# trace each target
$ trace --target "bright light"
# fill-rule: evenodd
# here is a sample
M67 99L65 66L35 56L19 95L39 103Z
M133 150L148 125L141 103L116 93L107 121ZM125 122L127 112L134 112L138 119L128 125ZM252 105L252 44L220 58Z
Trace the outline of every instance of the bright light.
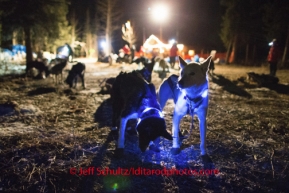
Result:
M182 51L184 49L184 45L182 44L177 44L177 49L178 47L179 51Z
M107 46L107 45L106 41L102 41L100 45L101 45L102 48L106 48Z
M175 39L171 39L170 41L169 39L169 44L172 45L176 42Z
M195 55L195 51L193 50L189 50L188 53L189 56L194 56Z
M151 9L152 11L153 16L155 20L160 21L165 21L163 20L167 19L169 11L167 7L168 6L162 5L164 4L161 4L157 5L153 8Z

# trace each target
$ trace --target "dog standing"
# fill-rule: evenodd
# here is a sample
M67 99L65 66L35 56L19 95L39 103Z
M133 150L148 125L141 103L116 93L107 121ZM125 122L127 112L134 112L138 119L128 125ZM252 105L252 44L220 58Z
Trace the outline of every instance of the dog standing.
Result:
M210 64L209 68L209 72L212 76L214 73L215 68L215 64L212 58Z
M173 99L175 104L173 116L173 129L172 127L173 141L172 154L178 154L180 151L180 121L186 114L190 114L192 116L197 115L199 120L200 134L200 145L201 155L207 155L206 146L206 132L207 128L206 124L206 120L208 105L208 87L209 89L208 79L207 75L211 58L210 56L204 61L200 63L193 62L188 64L179 56L180 62L180 77L173 75L171 76L162 83L158 91L158 98L160 103L161 109L163 109L168 99Z
M38 70L38 74L37 77L41 76L42 77L43 77L43 73L45 73L45 77L44 78L48 76L49 75L49 71L48 66L44 63L46 62L34 61L30 61L32 62L27 62L26 67L26 77L32 69L33 68L37 69Z
M163 72L168 71L166 72L170 72L170 68L169 65L165 60L165 59L158 57L154 60L157 60L155 61L159 63L159 68L160 66L163 70Z
M67 64L67 60L65 59L57 59L57 62L59 63L57 63L52 67L51 68L49 71L49 74L55 75L55 79L57 85L58 83L58 76L61 75L61 81L63 81L63 70L66 66Z
M69 72L67 77L65 81L70 87L71 89L72 87L76 88L77 83L77 79L79 79L76 77L80 77L80 78L82 82L82 86L85 90L85 81L84 77L85 73L85 64L78 62L77 64L73 65L71 70Z
M138 119L138 123L136 127L139 137L139 145L140 149L144 152L150 143L152 141L162 136L172 141L171 135L166 131L166 126L165 121L161 112L160 106L157 99L155 88L153 84L149 84L142 76L138 71L134 71L129 73L125 73L121 72L116 78L113 85L112 89L111 98L112 96L113 116L112 124L114 131L117 127L118 122L120 122L119 129L119 135L116 152L116 155L120 155L123 153L125 140L125 131L128 120L133 119Z

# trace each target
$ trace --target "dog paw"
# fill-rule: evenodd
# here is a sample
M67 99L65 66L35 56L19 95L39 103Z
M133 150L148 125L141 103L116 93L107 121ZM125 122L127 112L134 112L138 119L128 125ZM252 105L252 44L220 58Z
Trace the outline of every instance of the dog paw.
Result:
M121 158L123 156L124 152L124 148L117 148L116 147L115 152L114 154L116 158Z
M160 152L161 151L159 147L153 144L149 146L149 150L156 152Z
M204 154L206 155L201 155L202 162L205 163L213 163L211 159L208 154Z
M180 148L172 148L171 150L171 154L174 155L176 155L180 153L181 152Z

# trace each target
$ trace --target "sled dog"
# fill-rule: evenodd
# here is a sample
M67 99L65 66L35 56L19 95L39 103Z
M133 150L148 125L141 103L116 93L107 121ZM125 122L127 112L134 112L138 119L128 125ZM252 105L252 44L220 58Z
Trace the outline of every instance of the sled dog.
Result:
M82 86L84 90L85 88L85 69L86 67L84 63L82 63L78 62L77 64L73 65L71 70L69 72L67 77L65 81L69 86L71 89L72 87L76 88L78 76L81 80L82 82Z
M113 84L111 93L113 114L112 123L112 130L119 129L118 143L117 144L116 155L120 155L123 153L125 142L125 130L128 120L133 119L139 119L135 130L138 132L139 142L139 148L144 152L149 145L151 141L155 140L161 136L166 138L172 141L172 137L166 130L166 126L165 121L161 112L160 106L158 102L154 85L147 82L141 74L137 71L133 71L129 73L121 72L116 78ZM120 123L118 128L117 129L118 123Z
M158 91L158 99L160 103L161 109L163 109L168 99L173 99L175 104L173 116L173 125L172 129L173 141L172 154L176 154L180 153L180 122L182 118L187 114L192 116L197 115L199 120L200 134L200 145L201 155L206 155L206 132L207 128L206 124L206 120L208 105L208 87L209 89L208 80L208 71L211 57L209 57L201 63L193 62L188 64L179 56L180 62L180 76L172 75L162 82Z

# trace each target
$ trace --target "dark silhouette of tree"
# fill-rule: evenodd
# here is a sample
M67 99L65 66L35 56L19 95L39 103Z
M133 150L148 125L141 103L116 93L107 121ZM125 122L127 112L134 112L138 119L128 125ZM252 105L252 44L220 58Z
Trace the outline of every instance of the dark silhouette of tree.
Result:
M226 63L232 63L236 62L236 59L241 58L243 63L247 64L249 63L249 59L254 60L256 55L257 46L264 46L264 36L262 20L262 10L261 8L265 1L259 0L221 0L221 4L226 8L225 15L224 13L223 18L221 33L221 38L227 50Z
M267 2L264 6L264 14L265 12L263 19L265 25L266 37L268 41L270 41L275 38L279 41L279 43L284 45L284 50L281 65L284 66L287 55L289 44L289 1L285 1L279 0L281 1L267 1Z
M86 14L86 18L84 26L84 41L86 44L86 56L89 57L97 56L98 55L94 52L98 51L97 46L97 35L96 30L93 29L93 25L94 26L91 21L91 17L89 9L87 9Z
M107 46L106 50L106 54L110 54L112 52L112 48L113 34L116 30L120 29L119 21L121 16L121 10L119 9L119 5L120 1L116 0L101 0L103 1L96 0L97 7L97 11L99 15L100 29L100 33L104 34L105 36Z
M70 43L73 49L74 49L74 54L75 52L75 47L76 47L79 45L75 42L77 42L78 38L80 38L81 34L81 29L79 25L79 21L76 17L76 15L75 8L73 7L70 12L68 16L69 24L70 22L71 32L71 39Z
M42 42L51 43L49 42L58 40L67 36L69 30L65 29L68 24L66 20L67 9L67 5L66 0L47 0L43 1L35 0L0 0L0 9L3 13L1 16L1 22L3 26L7 29L7 35L8 33L12 34L16 30L23 31L24 35L24 39L26 48L26 61L28 62L33 60L32 55L32 36L34 40L41 39Z

